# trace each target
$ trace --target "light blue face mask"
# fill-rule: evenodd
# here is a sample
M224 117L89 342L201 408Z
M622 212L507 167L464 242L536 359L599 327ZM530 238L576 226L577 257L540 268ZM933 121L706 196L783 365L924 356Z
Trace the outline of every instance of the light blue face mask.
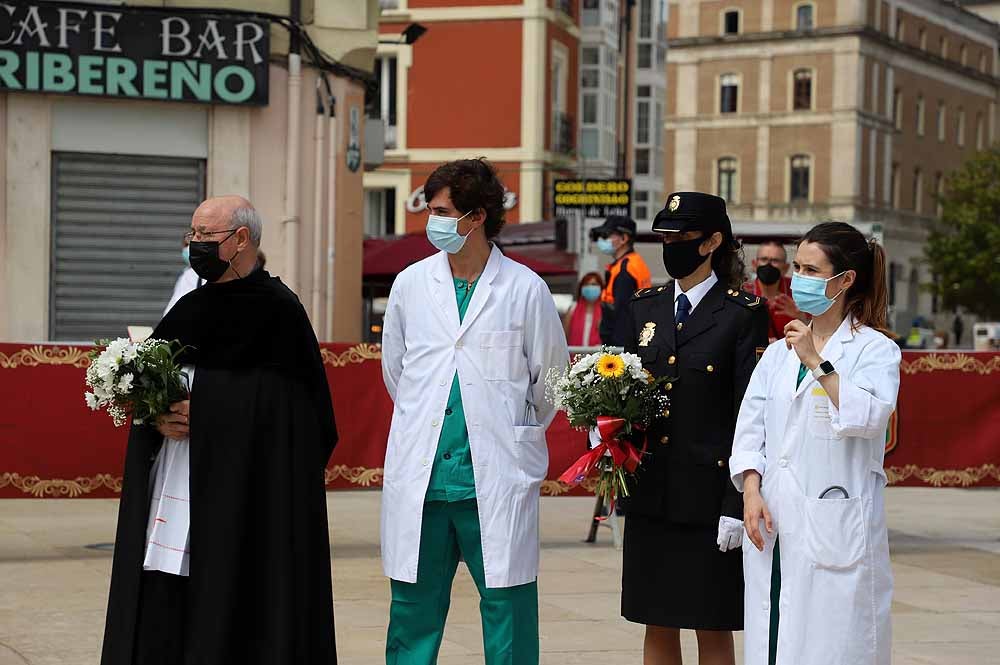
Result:
M183 260L186 266L190 267L190 247L185 245L182 249L181 254Z
M792 297L798 309L814 316L820 316L830 309L841 294L843 289L832 298L826 297L826 286L829 281L847 273L844 271L829 278L809 277L794 272L791 282Z
M594 284L589 284L581 287L581 296L588 302L593 303L601 296L601 286Z
M458 222L473 211L470 211L458 218L430 215L426 228L427 237L433 246L439 250L452 254L458 253L464 246L469 234L463 236L457 232Z
M598 250L602 253L610 255L614 254L615 250L613 245L611 239L606 237L602 237L597 240L596 243Z

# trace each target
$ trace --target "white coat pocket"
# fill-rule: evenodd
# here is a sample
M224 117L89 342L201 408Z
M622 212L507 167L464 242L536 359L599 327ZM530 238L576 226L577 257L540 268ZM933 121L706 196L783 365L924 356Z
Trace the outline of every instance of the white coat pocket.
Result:
M522 331L513 331L480 332L480 344L483 357L483 370L485 379L489 381L509 381L514 380L518 377L520 369L526 365L522 349L523 337Z
M513 429L515 442L517 462L524 473L528 485L539 483L545 478L548 468L548 453L544 426L515 426Z
M848 499L820 499L806 498L804 508L804 535L807 555L815 567L837 570L847 570L859 564L865 555L867 538L863 513L863 505L861 497L853 497Z

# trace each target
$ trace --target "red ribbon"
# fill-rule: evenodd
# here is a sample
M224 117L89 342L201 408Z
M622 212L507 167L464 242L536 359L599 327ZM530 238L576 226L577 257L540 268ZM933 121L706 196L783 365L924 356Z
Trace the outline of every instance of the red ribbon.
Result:
M615 438L623 429L626 423L624 419L616 417L601 416L597 417L597 428L601 438L601 444L586 453L577 460L559 477L559 481L572 485L577 485L587 478L605 454L609 453L615 466L622 467L630 473L634 473L641 461L641 455L632 443L626 440Z

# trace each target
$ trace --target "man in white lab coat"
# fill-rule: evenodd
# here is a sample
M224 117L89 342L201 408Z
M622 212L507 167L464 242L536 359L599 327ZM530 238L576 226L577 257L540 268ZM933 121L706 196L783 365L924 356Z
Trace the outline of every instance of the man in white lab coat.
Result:
M395 279L383 324L382 362L385 385L395 403L384 468L381 537L383 567L391 582L392 600L386 650L387 665L430 665L436 662L449 606L451 585L460 557L466 563L480 593L486 663L537 664L539 655L537 593L539 488L549 466L544 432L555 412L544 396L544 381L549 368L566 366L568 353L563 329L548 287L534 272L505 257L491 241L503 227L503 188L493 167L483 159L453 161L438 168L424 185L430 213L426 234L440 252L406 269Z

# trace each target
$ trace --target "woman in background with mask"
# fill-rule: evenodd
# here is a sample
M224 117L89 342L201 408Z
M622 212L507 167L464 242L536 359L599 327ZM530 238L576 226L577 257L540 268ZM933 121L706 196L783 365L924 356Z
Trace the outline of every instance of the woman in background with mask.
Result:
M594 271L583 276L578 286L576 300L564 318L564 328L569 346L599 346L601 342L599 331L602 313L599 301L603 287L603 281L600 275Z
M793 265L792 294L798 309L813 316L811 326L796 320L785 325L784 338L770 344L753 374L740 410L729 467L733 483L744 495L745 631L745 664L750 665L841 665L846 663L889 664L891 649L890 614L892 583L883 492L887 481L883 468L886 428L896 403L899 381L900 350L885 334L888 297L884 249L848 224L834 222L817 225L801 241Z

